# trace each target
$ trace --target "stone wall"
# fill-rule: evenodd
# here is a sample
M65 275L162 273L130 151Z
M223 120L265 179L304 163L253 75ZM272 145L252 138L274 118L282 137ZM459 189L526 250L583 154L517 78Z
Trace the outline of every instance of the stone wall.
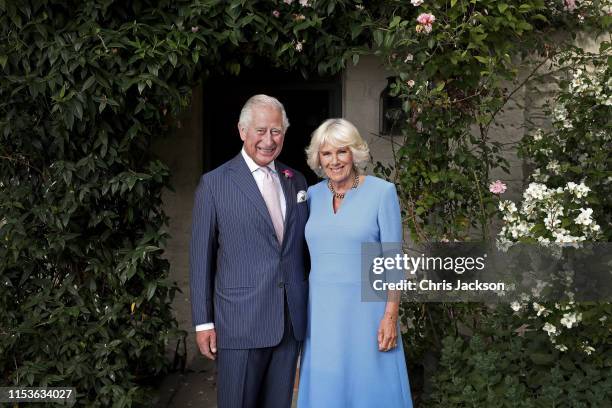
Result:
M163 193L164 210L169 218L169 232L171 236L163 255L170 263L170 279L176 281L182 292L177 293L172 306L180 328L188 331L187 344L187 354L188 362L193 360L197 350L193 335L189 288L189 249L191 230L191 221L193 202L195 191L203 166L202 113L202 86L194 88L191 107L179 118L180 125L169 138L156 141L152 150L169 166L172 174L171 183L175 191L165 189ZM170 344L168 350L173 353L176 344Z

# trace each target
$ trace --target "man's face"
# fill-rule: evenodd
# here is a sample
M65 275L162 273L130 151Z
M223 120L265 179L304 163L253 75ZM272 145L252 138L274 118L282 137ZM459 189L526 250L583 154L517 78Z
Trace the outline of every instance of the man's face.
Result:
M274 160L280 153L282 149L284 138L284 133L282 125L282 115L280 110L274 107L264 105L262 106L254 106L252 110L252 118L251 122L247 128L242 128L238 124L241 139L243 140L243 147L247 154L260 166L266 166Z

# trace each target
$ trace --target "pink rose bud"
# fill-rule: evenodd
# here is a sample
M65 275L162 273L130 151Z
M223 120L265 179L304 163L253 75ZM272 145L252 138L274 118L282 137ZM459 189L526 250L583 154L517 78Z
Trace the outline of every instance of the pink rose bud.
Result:
M564 0L564 9L571 12L575 10L577 6L575 0Z
M435 23L435 16L429 13L423 13L418 16L416 21L420 24L424 25L425 26L433 24L434 21Z

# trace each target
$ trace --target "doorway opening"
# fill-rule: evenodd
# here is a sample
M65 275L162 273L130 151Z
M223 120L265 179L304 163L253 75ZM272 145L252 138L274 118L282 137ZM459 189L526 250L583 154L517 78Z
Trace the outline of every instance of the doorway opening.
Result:
M203 125L204 149L203 154L204 172L214 169L232 158L240 152L242 144L237 127L240 110L248 98L256 94L265 94L275 97L284 105L290 124L286 135L282 152L277 159L303 173L309 185L315 184L319 179L308 167L306 163L305 149L309 143L311 134L327 118L342 116L342 92L340 76L321 78L320 77L304 79L299 72L291 73L269 68L255 69L243 72L238 76L216 76L208 78L203 87Z

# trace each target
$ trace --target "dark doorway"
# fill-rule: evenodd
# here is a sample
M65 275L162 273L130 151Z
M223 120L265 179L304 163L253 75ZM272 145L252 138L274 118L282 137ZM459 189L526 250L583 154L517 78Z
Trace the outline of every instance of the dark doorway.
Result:
M245 71L239 76L212 77L204 83L203 101L204 135L204 171L210 171L238 154L242 146L237 127L240 110L250 96L263 93L275 97L281 101L285 107L290 124L279 160L303 173L306 177L309 185L315 184L319 179L307 166L304 151L310 140L310 135L326 118L342 116L341 82L339 77L305 79L298 73L290 73L269 69Z

